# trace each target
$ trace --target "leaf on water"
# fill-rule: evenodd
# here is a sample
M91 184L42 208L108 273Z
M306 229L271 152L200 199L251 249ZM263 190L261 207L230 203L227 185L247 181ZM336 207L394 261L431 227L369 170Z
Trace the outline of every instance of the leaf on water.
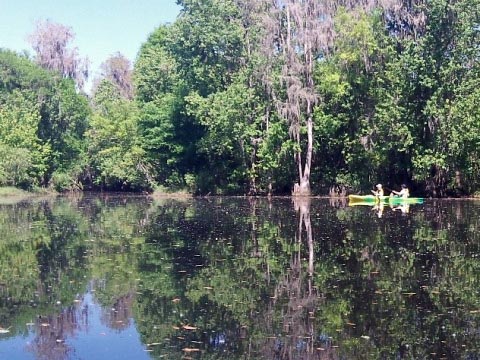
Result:
M406 292L402 294L410 297L414 295L416 295L416 293L414 292Z
M195 330L198 328L189 325L185 325L184 324L183 329L188 330Z
M2 334L9 333L10 331L7 327L7 329L0 327L0 334Z
M320 348L316 348L316 350L321 351L325 351L325 348L319 347Z
M471 310L470 312L471 314L480 313L480 310Z
M352 326L356 326L356 324L355 323L347 322L347 325Z
M183 351L189 353L194 352L198 352L201 350L198 348L184 348Z
M361 338L368 340L370 339L370 337L366 335L362 335Z
M209 286L204 286L204 289L211 290L214 288Z
M176 303L180 302L180 298L175 298L171 301L175 303Z
M181 328L177 326L173 326L173 329L178 330Z

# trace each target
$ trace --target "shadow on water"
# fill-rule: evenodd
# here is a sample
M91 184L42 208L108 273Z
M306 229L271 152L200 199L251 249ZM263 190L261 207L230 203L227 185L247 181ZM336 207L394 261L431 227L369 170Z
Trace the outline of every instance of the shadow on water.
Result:
M345 199L280 198L264 199L230 198L170 199L110 195L65 197L0 205L0 358L31 359L117 359L180 358L331 359L476 358L480 357L479 235L480 201L431 200L405 208L359 206L349 207Z

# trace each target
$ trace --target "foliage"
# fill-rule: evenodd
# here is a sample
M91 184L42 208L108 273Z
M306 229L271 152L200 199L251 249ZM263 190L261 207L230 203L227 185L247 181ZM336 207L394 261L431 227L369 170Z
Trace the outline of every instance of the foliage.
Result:
M40 184L48 168L48 158L50 154L50 148L49 144L43 144L39 138L37 133L40 120L40 116L37 105L31 98L30 94L25 94L15 89L12 93L5 95L0 108L0 159L0 183L3 185L9 185L27 188L31 186Z
M75 167L81 159L82 150L84 146L83 136L89 111L88 104L85 97L77 93L72 80L59 78L54 72L47 71L34 64L27 58L8 51L1 50L0 55L0 116L2 120L0 127L0 143L15 149L23 149L18 160L22 162L23 173L21 186L30 187L35 185L44 186L48 185L53 172L59 169L68 173L70 169ZM11 177L9 173L3 176ZM26 165L26 161L31 164Z
M143 170L142 164L144 153L138 142L137 110L135 104L122 96L115 85L105 79L97 87L93 101L96 110L92 117L85 135L88 142L89 177L94 185L105 189L137 190L148 187L146 175Z
M132 70L128 59L117 52L104 62L90 101L78 92L85 70L76 50L70 46L74 34L69 27L47 21L40 22L31 39L39 66L26 56L4 50L0 52L0 183L25 187L50 186L60 190L95 188L118 190L149 190L159 187L174 191L189 191L195 194L288 194L294 192L338 195L369 190L373 183L380 182L393 189L406 182L415 194L430 196L464 196L476 193L480 190L478 149L480 142L478 45L480 1L417 0L408 2L397 0L339 2L335 1L179 0L180 14L174 23L156 28L140 48Z

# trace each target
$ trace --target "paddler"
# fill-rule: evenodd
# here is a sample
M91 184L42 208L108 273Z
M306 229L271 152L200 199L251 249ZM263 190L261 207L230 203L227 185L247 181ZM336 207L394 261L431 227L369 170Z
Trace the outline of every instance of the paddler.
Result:
M378 198L382 197L384 196L384 192L383 189L382 184L377 184L376 186L376 190L371 190L374 195Z
M392 190L392 193L397 196L400 197L404 198L408 198L409 196L409 191L408 187L404 184L401 185L401 190L399 191Z

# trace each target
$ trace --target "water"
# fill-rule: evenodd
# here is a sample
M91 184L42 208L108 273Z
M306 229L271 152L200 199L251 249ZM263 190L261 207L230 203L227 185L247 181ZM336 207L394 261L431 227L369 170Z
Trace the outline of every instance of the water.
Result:
M153 200L147 197L103 196L83 196L0 203L0 359L150 359L173 358L214 359L401 359L435 358L476 359L480 357L480 248L480 200L428 200L423 204L402 208L360 206L350 207L344 200L316 199L297 201L287 198L261 199L229 198L179 199Z

